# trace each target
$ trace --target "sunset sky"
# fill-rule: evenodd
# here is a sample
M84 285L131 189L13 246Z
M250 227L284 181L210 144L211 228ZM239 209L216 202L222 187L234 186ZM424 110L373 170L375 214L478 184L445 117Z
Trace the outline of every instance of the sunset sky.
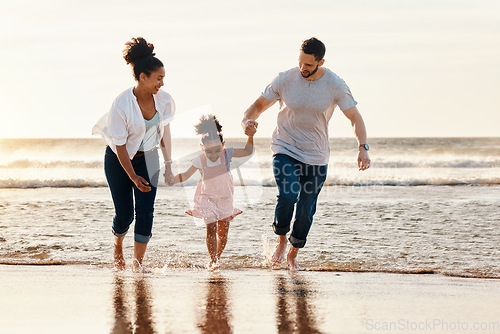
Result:
M198 1L101 1L44 0L40 1L1 1L0 22L1 33L0 72L0 137L90 137L93 124L108 110L117 95L135 84L130 69L122 58L123 44L132 37L142 36L155 45L156 56L164 62L166 71L165 90L172 95L177 105L177 117L173 124L173 136L194 136L193 126L199 114L211 111L220 118L226 137L243 136L240 123L244 111L279 72L297 66L298 50L302 40L314 36L326 43L325 65L345 80L350 87L372 137L431 136L500 136L500 110L500 1L389 0L367 1L306 0ZM350 125L337 108L331 123L331 137L353 136ZM270 137L275 124L277 108L273 107L261 117L258 136Z

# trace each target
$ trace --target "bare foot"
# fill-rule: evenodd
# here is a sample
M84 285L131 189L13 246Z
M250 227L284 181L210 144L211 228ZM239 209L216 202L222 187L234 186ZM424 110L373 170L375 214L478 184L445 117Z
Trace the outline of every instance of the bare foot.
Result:
M115 252L114 257L114 268L117 270L123 271L126 269L126 265L125 261L123 257L123 254L119 255L118 256Z
M287 255L287 263L291 271L299 271L303 270L298 264L296 257L297 257L298 251L299 249L292 246L291 247Z
M114 269L122 271L126 269L126 265L123 253L122 247L121 240L116 240L114 246Z
M207 264L207 269L210 271L215 271L220 269L220 264L218 260L216 261L210 261L208 265Z
M134 259L134 262L132 270L135 273L151 273L151 270L150 270L142 265L137 259Z
M278 242L275 248L275 250L271 258L271 262L273 263L277 263L278 264L284 262L287 245L287 243L286 236L280 236L282 235L278 236Z

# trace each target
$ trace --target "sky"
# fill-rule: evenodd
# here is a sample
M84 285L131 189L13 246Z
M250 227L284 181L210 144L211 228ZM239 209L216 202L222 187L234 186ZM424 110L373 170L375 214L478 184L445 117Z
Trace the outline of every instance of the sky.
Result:
M194 126L200 114L212 112L220 119L226 137L242 137L240 123L244 112L278 73L298 65L299 46L303 40L315 36L324 42L327 49L324 65L344 79L350 88L366 123L369 137L484 136L500 136L500 101L497 97L500 90L500 2L496 0L342 0L279 0L225 1L177 0L145 1L1 0L0 15L0 138L91 137L91 128L100 117L107 112L116 96L135 84L131 70L122 57L124 43L134 37L142 36L154 44L157 57L165 64L166 76L164 90L172 94L177 106L177 114L172 126L173 137L195 136ZM330 137L352 137L351 125L337 108L330 124ZM260 116L257 137L270 137L275 126L278 109L276 105Z

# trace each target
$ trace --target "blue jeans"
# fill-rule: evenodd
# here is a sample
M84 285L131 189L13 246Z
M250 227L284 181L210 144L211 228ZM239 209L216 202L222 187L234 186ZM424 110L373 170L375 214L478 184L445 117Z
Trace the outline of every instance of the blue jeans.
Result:
M292 231L289 241L296 248L300 248L304 247L316 210L317 199L319 194L326 179L328 165L317 166L303 163L285 154L276 154L273 158L273 170L279 193L275 212L275 216L273 226L274 232L279 235L285 235L290 231L290 227L294 211L295 209L295 217Z
M148 192L141 192L130 179L120 163L116 154L107 146L104 161L105 174L111 193L115 210L115 215L113 219L113 234L118 237L125 236L134 218L134 196L135 198L135 218L136 220L134 229L136 242L145 244L149 242L151 235L153 220L154 205L158 183L159 167L158 154L156 150L149 152L142 156L136 157L131 161L136 174L144 178L150 185L152 189Z

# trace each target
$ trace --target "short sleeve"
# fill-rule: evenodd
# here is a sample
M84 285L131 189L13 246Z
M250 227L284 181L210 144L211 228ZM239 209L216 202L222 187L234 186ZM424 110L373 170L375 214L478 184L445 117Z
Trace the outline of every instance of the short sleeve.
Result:
M191 164L196 168L198 169L202 169L202 165L200 157L199 156L191 160Z
M234 155L235 149L232 147L228 148L227 147L226 151L228 159L231 160Z
M262 91L262 96L268 100L272 102L276 102L280 99L279 88L279 81L280 76L278 74L273 80L265 89L263 93Z
M117 146L126 145L128 136L127 123L124 111L117 107L116 103L113 103L109 114L108 125L108 130L114 144Z
M354 99L350 90L345 81L341 80L341 81L335 95L335 101L336 103L342 111L346 110L353 107L357 105L357 103Z

